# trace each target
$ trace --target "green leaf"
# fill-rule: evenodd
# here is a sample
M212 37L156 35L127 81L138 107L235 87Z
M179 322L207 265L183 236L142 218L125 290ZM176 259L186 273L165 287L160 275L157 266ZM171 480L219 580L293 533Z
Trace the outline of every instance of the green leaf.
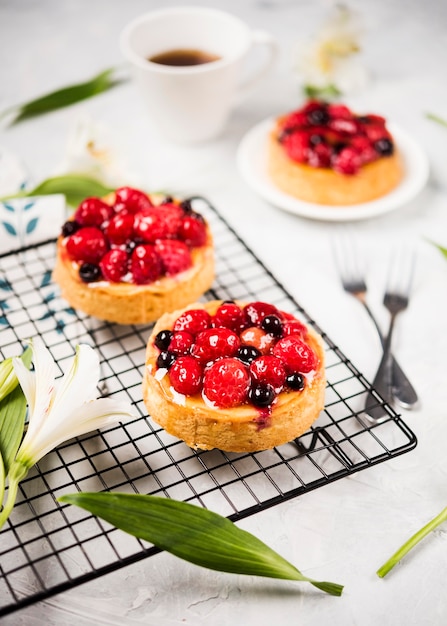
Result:
M13 391L18 384L18 380L15 374L13 366L12 357L5 359L0 363L0 401L4 399L7 395ZM32 358L32 350L28 347L23 353L21 357L25 365L29 368Z
M324 99L330 100L338 97L342 95L342 93L334 84L330 84L323 87L319 87L311 85L304 85L303 89L304 93L308 98Z
M3 460L5 474L8 474L10 468L13 462L21 441L23 435L27 405L25 397L20 387L18 385L9 395L0 402L0 453Z
M74 84L44 95L38 98L23 104L12 107L2 113L0 117L3 117L12 113L15 114L12 124L16 124L21 121L52 111L72 105L81 101L99 94L123 82L123 79L118 79L115 75L118 68L109 68L85 82Z
M67 204L74 207L78 206L86 197L93 196L101 197L110 193L113 189L104 185L104 184L97 180L88 176L73 174L66 175L49 178L40 183L33 189L26 191L22 191L13 196L9 196L4 198L0 198L0 201L16 197L44 196L46 195L61 194L65 195Z
M444 119L437 115L430 113L426 113L426 117L431 120L436 122L439 124L447 127L447 120Z
M426 240L433 245L442 253L445 258L447 258L447 248L440 245L430 240Z
M234 525L230 520L206 509L187 503L155 496L119 493L76 493L61 496L58 501L80 506L118 528L134 536L147 541L185 560L206 568L233 573L268 577L308 582L329 594L339 596L342 592L343 586L334 583L314 581L306 577L290 563L284 559L256 537Z

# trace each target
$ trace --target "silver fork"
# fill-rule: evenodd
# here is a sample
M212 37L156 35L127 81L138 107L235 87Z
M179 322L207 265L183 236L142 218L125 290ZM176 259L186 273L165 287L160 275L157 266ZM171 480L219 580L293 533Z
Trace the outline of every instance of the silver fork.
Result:
M387 402L391 399L393 387L393 375L391 351L393 333L397 316L402 312L407 309L413 280L415 265L415 256L402 249L399 254L395 254L391 264L391 268L385 293L383 303L390 314L389 328L383 346L383 354L372 386ZM387 416L387 410L378 403L373 391L370 391L367 395L365 403L365 412L372 421L379 421Z
M363 264L359 260L359 256L355 244L349 236L344 238L333 241L333 254L335 262L344 290L355 298L362 304L376 328L378 333L383 349L385 345L385 339L378 323L366 300L367 288L366 282L364 277L365 273ZM418 397L414 388L406 375L391 353L390 359L391 377L391 388L393 397L398 404L404 408L409 409L414 408L418 402Z

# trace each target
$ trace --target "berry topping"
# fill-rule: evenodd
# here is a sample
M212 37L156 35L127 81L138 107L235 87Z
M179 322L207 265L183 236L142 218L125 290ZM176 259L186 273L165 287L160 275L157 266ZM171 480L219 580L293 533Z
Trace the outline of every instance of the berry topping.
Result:
M176 331L186 330L194 335L210 327L211 325L211 316L205 309L191 309L181 314L174 323L173 330Z
M245 305L243 310L245 314L247 320L251 325L255 326L259 326L264 318L268 315L279 315L277 308L273 305L263 302L258 301Z
M81 202L74 215L74 219L83 226L100 226L114 215L114 209L99 198L95 197L89 197Z
M247 399L250 386L250 377L246 367L241 361L235 358L224 358L214 362L211 366L205 373L203 387L203 393L210 402L221 408L229 408L237 406L244 403Z
M242 343L246 345L251 346L259 350L262 354L266 354L270 349L275 341L273 336L269 334L257 327L251 327L246 329L241 333L240 338Z
M172 338L174 333L169 330L161 330L156 336L154 342L155 346L159 349L163 351L168 349Z
M294 319L295 320L289 320L283 323L282 328L283 336L296 335L300 336L301 338L305 338L307 335L307 328L303 323L298 320Z
M196 357L203 363L207 363L222 357L231 357L235 356L240 346L240 340L237 334L229 329L223 327L221 328L213 328L207 329L199 333L195 338L195 342L191 350L192 355Z
M222 326L238 332L245 326L245 317L240 307L233 302L223 302L218 308L213 318L213 326L217 327Z
M171 366L169 372L169 376L171 384L175 391L182 394L191 396L200 392L202 385L202 369L198 361L194 358L190 356L179 356Z
M67 237L75 233L80 228L80 224L74 220L67 220L69 221L65 222L62 228L61 232L63 237Z
M164 273L169 276L177 274L191 267L192 261L190 251L187 245L180 240L167 239L159 241L155 244L155 249L161 260Z
M158 279L162 274L162 266L160 258L153 245L147 244L136 246L132 253L130 261L130 267L133 282L137 284L146 284L151 283Z
M187 245L195 247L203 246L207 240L207 233L205 223L194 214L192 214L184 216L179 226L178 233L179 238L184 241Z
M244 364L248 365L255 359L260 356L261 356L261 352L256 348L252 346L246 345L242 345L238 350L236 355Z
M158 368L163 368L168 369L172 366L176 359L176 355L170 351L166 350L167 351L163 351L158 355L156 363Z
M102 258L99 265L100 265L101 273L105 280L112 282L120 282L127 273L129 264L129 258L126 251L118 249L114 249L108 251Z
M81 228L68 238L66 246L67 252L71 260L81 263L90 263L97 264L108 250L108 246L104 235L99 228L89 226Z
M176 237L180 226L183 213L179 206L171 204L167 204L156 207L152 207L140 212L135 215L134 229L135 235L139 237L146 242L153 243L160 239L172 238Z
M297 373L291 373L293 374L289 374L286 378L286 383L288 387L294 390L299 391L303 390L305 385L305 380L303 376L301 374Z
M255 381L260 384L269 384L275 391L277 393L281 390L284 384L286 376L286 372L281 359L276 356L270 355L260 356L252 361L249 367L250 374Z
M147 209L152 206L152 203L147 195L140 190L128 187L122 187L117 189L115 193L116 198L115 201L115 208L125 209L132 214Z
M273 348L273 354L282 360L288 374L297 372L306 373L316 369L318 365L317 357L311 348L301 339L294 335L281 338Z
M268 315L263 319L261 323L261 327L264 331L277 337L282 336L282 325L281 321L277 315Z
M169 350L177 355L186 355L190 353L192 346L194 342L194 336L187 331L176 331L172 336L171 340L169 344Z
M83 263L79 269L79 276L83 282L88 283L96 281L100 279L101 275L101 271L98 265L90 263Z
M279 124L278 139L282 144L286 153L291 160L317 168L331 168L344 175L355 175L362 165L373 162L380 157L393 155L393 143L383 117L371 114L363 116L356 115L345 105L337 103L329 104L316 100L311 100L300 109L289 114Z
M262 407L267 407L272 404L276 396L275 391L271 385L265 384L267 385L256 385L251 387L248 394L248 398L255 406Z
M133 214L122 212L113 216L105 230L105 233L111 244L122 245L128 242L133 237L134 218Z

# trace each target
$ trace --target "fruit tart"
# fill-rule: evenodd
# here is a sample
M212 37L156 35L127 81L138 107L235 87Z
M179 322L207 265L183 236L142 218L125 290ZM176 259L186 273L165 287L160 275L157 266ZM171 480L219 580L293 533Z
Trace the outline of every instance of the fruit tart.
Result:
M278 188L290 195L307 202L326 205L351 205L370 201L385 195L396 187L403 178L402 159L383 117L375 114L357 115L343 104L337 103L330 104L316 100L310 100L301 108L277 119L268 139L268 172L272 180Z
M143 379L143 397L150 416L169 433L183 440L193 449L217 449L236 452L250 452L268 449L289 442L304 433L318 417L324 405L325 385L324 350L321 338L315 331L291 315L266 302L213 301L203 304L199 303L161 317L156 324L147 344L146 363Z
M149 195L137 189L122 187L105 198L89 197L81 203L70 220L64 224L57 245L57 259L52 278L61 286L62 295L74 308L101 319L122 324L139 324L154 321L167 311L175 310L197 300L212 284L214 277L214 260L212 234L203 216L192 209L190 202L156 195Z

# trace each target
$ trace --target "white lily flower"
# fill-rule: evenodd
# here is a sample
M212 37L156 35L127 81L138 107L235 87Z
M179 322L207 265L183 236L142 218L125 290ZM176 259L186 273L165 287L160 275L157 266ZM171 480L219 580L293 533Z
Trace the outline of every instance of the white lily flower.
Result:
M29 342L33 355L34 371L29 371L20 358L13 358L14 370L27 401L29 413L28 428L8 474L9 484L8 496L4 507L0 514L0 527L8 517L14 505L19 482L25 477L29 469L44 456L63 442L91 431L112 425L121 420L126 420L133 417L127 405L118 400L110 398L97 398L97 386L100 376L99 359L94 350L86 344L77 346L75 355L69 367L60 380L56 380L57 366L50 353L40 338L36 338Z
M75 121L69 132L66 148L66 153L60 165L55 171L55 175L74 174L81 174L90 176L98 180L107 186L115 188L125 184L137 183L127 171L121 156L124 151L119 149L115 138L107 127L95 121L84 111Z
M297 70L301 75L305 85L319 89L334 88L343 93L351 92L364 87L368 80L368 73L358 57L361 47L361 29L357 15L350 11L346 6L338 5L333 13L317 34L314 41L301 49L297 66Z

